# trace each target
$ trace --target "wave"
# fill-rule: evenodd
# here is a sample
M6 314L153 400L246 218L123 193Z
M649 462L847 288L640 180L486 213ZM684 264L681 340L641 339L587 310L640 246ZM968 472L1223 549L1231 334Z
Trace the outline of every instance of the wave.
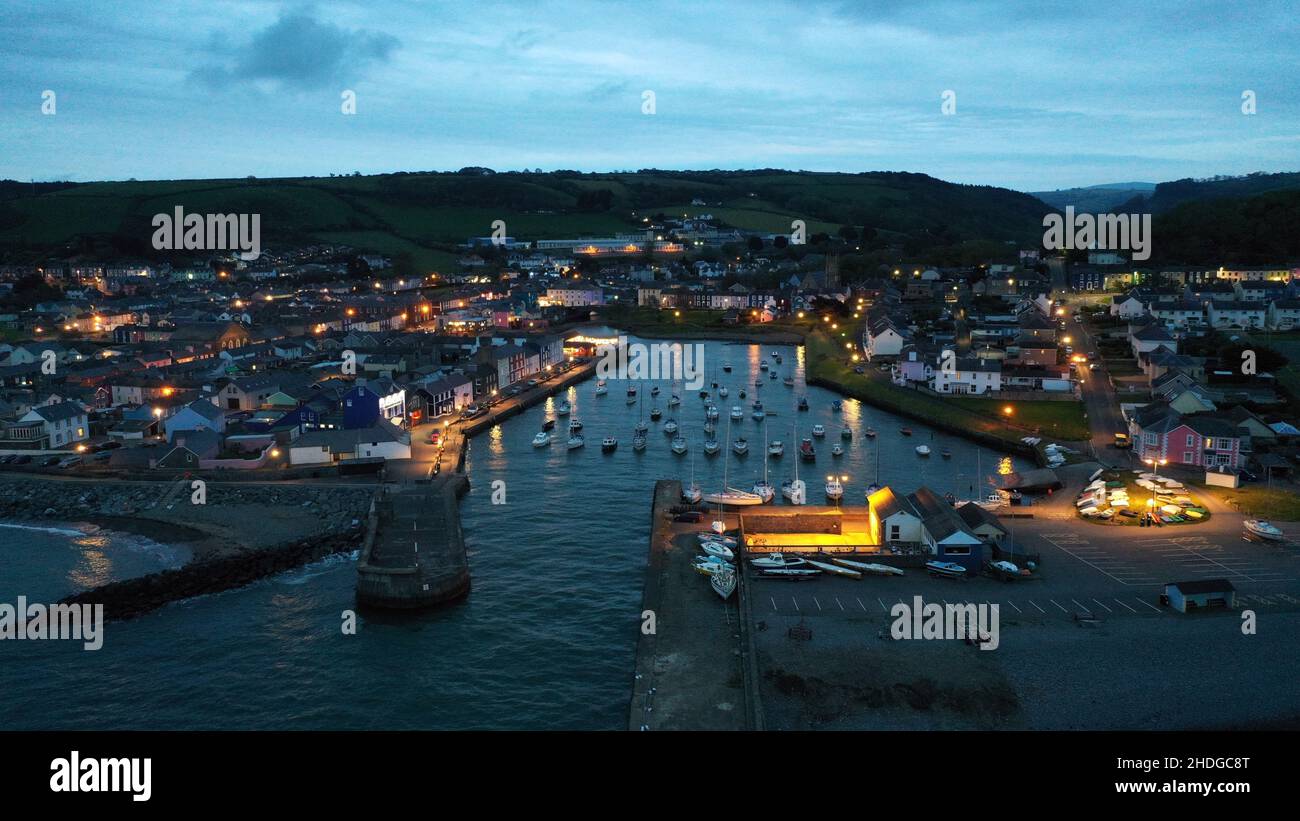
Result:
M0 523L0 527L48 533L58 535L77 537L87 536L91 531L35 525Z

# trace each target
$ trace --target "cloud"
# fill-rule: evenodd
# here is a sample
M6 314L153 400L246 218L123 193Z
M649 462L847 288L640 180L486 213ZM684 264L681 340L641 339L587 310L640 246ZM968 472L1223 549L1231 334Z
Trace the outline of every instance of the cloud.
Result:
M249 42L233 50L221 60L198 68L191 72L192 78L212 87L221 88L249 83L270 84L284 89L311 90L355 81L359 73L370 64L386 62L400 44L397 38L385 33L362 29L350 30L314 18L309 12L297 11L285 15L268 27L254 34Z

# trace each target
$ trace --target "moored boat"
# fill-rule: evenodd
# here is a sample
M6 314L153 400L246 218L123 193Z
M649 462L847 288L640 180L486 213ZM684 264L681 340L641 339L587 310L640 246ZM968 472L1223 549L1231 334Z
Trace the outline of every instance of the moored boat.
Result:
M836 443L831 450L831 455L834 457L841 457L844 453L844 448L840 444Z
M932 575L957 578L966 576L966 570L962 565L950 562L936 561L926 561L926 571Z
M815 450L811 439L805 438L800 445L800 458L804 461L815 461Z
M601 445L602 451L607 453L615 451L618 445L618 440L612 436L607 436L603 438Z
M842 439L849 440L852 438L852 431L850 427L846 425L847 426L842 427L840 434Z
M532 441L533 447L537 448L546 446L551 444L552 440L551 434L545 431L542 431L537 434Z
M724 601L730 598L736 588L738 575L734 569L727 569L723 568L710 575L710 586Z
M759 557L750 559L751 566L761 569L771 569L805 567L807 563L805 559L795 556L790 556L780 553L772 553Z
M572 450L580 448L585 445L585 440L583 436L579 434L574 434L569 437L566 444L568 449Z
M684 455L688 450L688 444L686 438L679 436L677 436L672 439L671 446L672 452L678 455Z
M930 448L926 445L920 445L915 448L916 455L923 457L927 457L931 454Z
M730 562L734 560L735 555L732 549L723 543L715 541L701 542L701 548L706 554L724 559Z
M820 424L816 424L811 428L812 435L816 438L821 438L825 436L825 427Z
M828 499L832 501L837 501L842 498L844 490L841 482L838 477L832 475L828 477L825 487L825 494Z
M647 438L641 433L637 433L632 440L632 447L635 452L641 452L645 450L647 445Z
M731 488L721 491L705 493L703 499L704 503L737 506L748 506L759 505L763 503L762 498L756 494Z
M779 440L775 440L770 442L767 449L768 456L774 458L779 458L783 456L784 450L784 444Z
M747 454L749 449L747 440L743 437L739 437L733 442L732 449L738 455L743 455Z
M710 456L715 455L721 451L721 444L715 439L709 439L705 441L703 448L705 454Z

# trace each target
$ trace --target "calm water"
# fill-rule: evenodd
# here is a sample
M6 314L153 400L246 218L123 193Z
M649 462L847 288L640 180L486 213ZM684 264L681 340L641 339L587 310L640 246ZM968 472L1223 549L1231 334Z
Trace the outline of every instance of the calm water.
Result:
M474 439L467 463L474 487L462 504L474 589L465 602L424 615L362 620L355 637L340 634L341 612L354 606L355 556L341 556L225 593L173 605L139 619L108 625L103 649L86 653L76 642L0 642L0 728L621 728L625 720L649 528L648 504L655 479L690 476L692 457L673 455L661 425L675 417L691 441L696 478L704 488L720 485L725 458L702 453L703 404L696 393L679 387L683 405L671 412L666 403L674 386L663 381L659 398L645 397L644 414L658 403L665 417L651 426L649 448L639 455L630 448L639 406L625 404L626 385L611 381L609 395L597 398L590 380ZM765 377L758 393L769 412L768 435L786 442L786 457L770 462L773 484L792 473L797 457L792 422L804 437L816 422L828 427L815 465L799 465L813 503L822 502L821 484L829 472L848 475L846 499L858 505L879 464L880 481L908 491L924 482L937 491L970 496L978 462L989 477L1010 464L1003 456L849 401L840 414L830 410L831 393L803 387L800 350L706 342L709 377L729 387L718 434L725 437L729 405L742 404L746 418L731 431L750 440L751 454L731 462L729 484L747 488L763 469L763 428L749 417L760 361L776 349L784 356L780 375L796 374L796 388ZM146 572L177 562L177 555L129 539L89 545L81 534L2 529L0 533L0 601L12 603L17 595L50 599L87 585ZM561 442L535 451L530 441L554 406L567 397L584 426L587 447L569 453ZM846 421L856 433L840 460L829 455ZM491 505L491 481L506 481L506 505ZM616 453L602 454L598 440L609 433L621 440ZM916 457L912 449L925 442L937 451L928 461ZM796 396L807 394L812 410L795 412ZM870 424L880 433L874 444L860 434ZM905 425L916 431L909 440L896 432ZM954 451L951 461L937 455L944 446Z

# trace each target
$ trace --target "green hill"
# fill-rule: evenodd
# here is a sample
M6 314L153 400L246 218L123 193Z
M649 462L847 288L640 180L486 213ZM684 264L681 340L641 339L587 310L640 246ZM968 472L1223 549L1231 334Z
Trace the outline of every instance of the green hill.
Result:
M0 252L9 258L54 253L80 253L153 257L151 216L181 206L189 213L260 213L264 246L318 240L347 243L366 251L412 254L419 265L444 266L467 237L488 235L494 220L506 220L508 234L522 240L635 231L647 216L708 213L734 227L765 232L789 232L792 219L804 219L810 233L835 233L844 225L873 228L876 243L906 248L909 254L974 241L1038 243L1045 204L1029 195L1000 188L951 184L920 174L885 172L842 174L772 170L683 172L648 170L631 173L492 173L481 168L454 173L406 173L349 177L31 184L0 181Z

